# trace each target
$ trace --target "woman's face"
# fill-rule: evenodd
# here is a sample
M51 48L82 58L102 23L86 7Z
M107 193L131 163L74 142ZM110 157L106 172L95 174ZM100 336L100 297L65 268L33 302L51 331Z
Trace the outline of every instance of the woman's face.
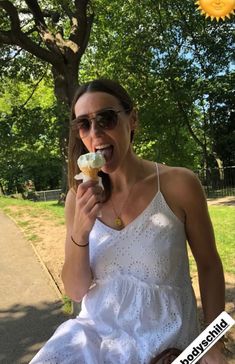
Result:
M135 129L136 123L133 111L127 114L117 98L107 93L101 92L87 92L80 97L76 103L74 109L76 118L85 115L92 119L90 130L86 136L81 139L83 143L89 152L95 152L100 149L105 158L106 162L102 170L104 173L112 173L124 161L128 151L130 150L130 138L131 130ZM117 125L112 129L104 129L96 123L95 117L97 113L106 109L111 109L117 111L121 111L115 115L117 115Z

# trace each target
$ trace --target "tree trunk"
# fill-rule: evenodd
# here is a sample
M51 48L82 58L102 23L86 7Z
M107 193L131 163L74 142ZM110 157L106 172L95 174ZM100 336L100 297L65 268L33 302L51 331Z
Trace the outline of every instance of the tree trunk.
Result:
M217 164L219 173L220 182L222 182L224 179L224 174L223 161L218 157L217 153L214 152L213 155Z
M59 1L62 14L60 14L57 8L48 10L37 0L25 0L27 7L23 11L20 4L6 0L0 2L0 9L4 11L5 16L10 24L10 30L6 30L4 27L0 28L0 46L4 45L15 46L25 50L36 57L52 66L52 74L54 82L54 91L57 102L58 136L60 143L60 149L63 163L62 172L62 192L67 192L67 150L69 130L69 111L75 91L78 86L78 71L81 58L84 53L88 43L93 22L94 16L89 0L70 1ZM66 18L69 22L71 26L70 33L64 36L64 28L58 23ZM22 11L28 15L30 27L26 29L22 15ZM36 33L37 37L32 37L32 33Z
M57 70L53 68L52 72L54 80L54 90L57 102L57 109L58 129L60 146L60 150L62 158L62 170L61 187L62 193L66 194L68 189L67 174L68 145L69 132L70 112L70 107L76 90L78 86L78 68L72 67L71 68L67 67L66 72L59 74Z
M0 196L5 195L5 192L2 184L0 181Z

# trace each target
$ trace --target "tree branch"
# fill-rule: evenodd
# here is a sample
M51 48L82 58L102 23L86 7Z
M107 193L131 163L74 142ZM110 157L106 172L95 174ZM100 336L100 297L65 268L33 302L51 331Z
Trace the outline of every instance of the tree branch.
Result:
M60 17L60 13L58 11L48 10L44 10L43 8L42 13L43 17L46 18L51 18L54 23L57 23ZM32 11L31 11L27 8L28 9L24 8L20 8L19 11L19 13L26 14L31 14L32 16Z
M74 30L75 31L71 32L71 37L73 36L73 41L80 45L82 44L81 40L84 38L84 34L86 30L87 22L87 6L89 2L89 0L75 0L76 12L74 15L75 19L74 20L74 26L75 24ZM76 22L75 20L76 18Z
M43 79L47 72L48 67L47 66L45 71L41 77L37 82L34 87L31 93L24 103L20 106L19 105L19 109L20 109L24 108L33 96L40 83Z
M61 7L66 14L69 18L71 20L73 16L73 13L69 7L68 1L66 0L61 0L59 1L58 1Z
M56 41L56 39L52 33L49 30L45 22L43 13L39 5L37 0L25 0L29 8L33 15L34 20L39 33L49 50L50 50L60 56L62 56L60 44Z
M18 56L22 51L24 49L21 48L19 49L15 52L15 53L13 57L9 57L5 59L4 60L5 63L7 63L13 60L17 57L18 57ZM12 52L11 53L12 55Z
M32 13L35 21L35 24L40 27L42 27L42 26L46 28L46 25L43 14L39 5L38 4L37 0L25 0L25 1L28 6L28 7Z
M191 135L195 141L202 149L203 150L205 149L205 145L196 135L193 130L189 120L188 114L185 110L180 99L178 98L176 89L175 89L173 85L172 84L175 96L175 99L178 105L180 112L183 117L185 124L187 127Z
M69 38L71 40L78 45L79 49L79 53L82 55L87 46L92 26L94 17L94 16L93 12L90 16L87 16L87 8L89 1L90 0L75 0L75 5L77 10L72 19L72 23L73 23L71 34Z
M47 62L57 67L61 61L62 55L60 50L57 45L53 35L45 30L45 22L41 12L36 5L32 6L31 0L26 0L34 10L34 14L36 14L40 17L36 20L34 17L36 24L43 24L41 25L36 25L40 28L41 27L41 34L38 28L39 33L42 37L45 43L52 52L51 52L34 42L24 33L22 31L20 27L20 20L17 11L15 7L9 0L4 0L0 2L0 8L2 7L7 13L9 15L11 23L11 31L0 31L0 43L12 45L16 45L24 49L42 60ZM53 52L57 54L60 57L55 58Z
M7 0L4 0L0 1L0 8L2 8L6 11L10 18L11 26L11 28L12 30L17 32L20 31L20 21L17 10L13 4L9 1Z
M91 14L88 18L86 32L84 36L83 41L80 47L80 53L83 54L88 44L90 36L91 31L94 18L94 14Z
M77 9L84 12L85 9L86 11L86 8L89 2L89 0L75 0L75 5Z
M21 31L17 34L12 31L0 31L0 44L16 45L24 49L30 53L44 61L45 61L57 67L60 62L56 59L52 53L44 48L40 47L39 45L35 43L23 33Z
M13 33L9 31L0 31L0 44L4 44L11 45L13 44L16 45L13 40Z

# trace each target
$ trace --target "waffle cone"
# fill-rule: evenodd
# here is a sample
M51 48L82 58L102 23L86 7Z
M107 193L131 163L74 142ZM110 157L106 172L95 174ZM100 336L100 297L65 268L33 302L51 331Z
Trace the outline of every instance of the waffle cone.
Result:
M100 169L101 168L92 168L86 167L88 168L80 168L82 173L91 179L94 180L98 181L98 173Z

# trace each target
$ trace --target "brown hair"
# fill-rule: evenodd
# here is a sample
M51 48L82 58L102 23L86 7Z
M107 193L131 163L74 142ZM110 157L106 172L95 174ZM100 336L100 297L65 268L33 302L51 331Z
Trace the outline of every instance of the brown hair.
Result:
M76 116L74 111L77 100L84 94L88 92L104 92L112 95L117 98L123 107L126 113L130 113L134 106L133 102L126 90L118 83L115 81L107 79L97 79L86 83L78 88L75 94L71 107L71 121L75 119ZM77 164L77 160L79 156L88 152L82 141L70 125L70 130L68 150L68 170L69 188L73 187L76 191L77 187L77 183L73 176L80 172ZM105 200L107 201L111 194L111 185L109 175L101 171L100 170L99 174L102 178L102 182L104 186L105 192ZM133 141L134 131L131 131L131 142Z

